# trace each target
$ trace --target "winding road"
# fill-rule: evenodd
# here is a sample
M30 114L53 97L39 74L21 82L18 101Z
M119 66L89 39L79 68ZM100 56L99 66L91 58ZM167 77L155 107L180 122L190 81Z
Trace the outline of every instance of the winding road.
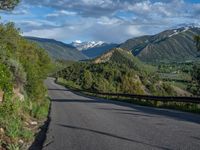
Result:
M60 85L55 84L53 78L48 78L45 82L52 102L50 116L51 119L47 133L45 142L43 146L43 150L155 150L159 149L168 150L200 150L200 115L170 110L139 106L131 104L89 97L73 92Z

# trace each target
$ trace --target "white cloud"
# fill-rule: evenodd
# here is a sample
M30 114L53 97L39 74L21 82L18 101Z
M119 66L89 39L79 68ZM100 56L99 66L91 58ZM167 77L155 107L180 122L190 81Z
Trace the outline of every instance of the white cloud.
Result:
M17 21L18 24L25 24L31 26L37 26L38 27L43 25L43 23L38 21L35 21L25 20L23 21Z
M86 40L102 41L113 42L121 42L133 37L139 36L143 34L142 29L137 25L135 25L127 24L123 22L114 24L115 25L104 23L100 23L96 21L99 19L90 19L87 24L78 24L71 26L65 25L67 26L59 27L54 27L47 29L37 29L26 32L25 31L23 35L28 36L33 36L47 38L53 38L59 40L66 41L75 40L81 37L81 38L87 36L87 39L83 39ZM106 20L110 18L108 18L102 20Z
M63 10L62 11L61 9L60 14L69 15L76 15L78 13L75 12Z
M27 8L23 13L22 5L11 14L13 21L24 31L24 35L45 37L46 38L54 38L58 40L82 39L85 40L99 40L111 42L121 42L129 38L140 36L146 34L153 34L178 24L187 23L199 23L200 15L200 3L193 4L191 3L187 3L182 0L162 0L158 1L152 0L72 0L45 0L41 1L35 0L22 0L22 2ZM39 6L41 11L45 9L44 14L34 14ZM23 14L24 12L25 17L16 17L15 11L22 11L17 14ZM1 17L5 18L9 15ZM30 10L34 8L34 11Z
M129 25L126 29L126 33L133 37L139 36L145 34L145 33L141 31L140 27L136 25Z
M123 21L117 18L109 18L105 16L100 18L99 18L97 22L98 24L105 25L115 25L123 23Z
M72 11L60 10L61 11L57 11L53 13L47 14L46 17L56 17L64 15L71 16L78 14L77 13Z

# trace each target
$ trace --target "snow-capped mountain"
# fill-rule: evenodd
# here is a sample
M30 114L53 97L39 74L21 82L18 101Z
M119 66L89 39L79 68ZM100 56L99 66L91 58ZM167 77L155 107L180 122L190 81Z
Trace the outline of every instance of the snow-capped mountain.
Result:
M184 28L188 29L193 28L200 28L200 24L198 23L191 23L189 24L179 24L170 28L171 29L177 29Z
M130 39L120 45L119 47L133 51L131 52L140 59L147 62L180 62L198 60L199 55L197 51L195 43L193 39L195 35L200 35L200 28L195 24L183 24L176 27L174 27L170 29L166 30L154 35L148 35Z
M92 48L101 46L106 43L102 41L95 41L83 42L79 40L77 40L71 43L71 45L75 47L80 51L82 51Z
M192 23L193 24L180 24L171 28L172 29L174 30L169 30L173 32L169 35L167 36L170 37L171 37L180 33L188 31L189 29L196 28L200 28L200 24L196 24Z

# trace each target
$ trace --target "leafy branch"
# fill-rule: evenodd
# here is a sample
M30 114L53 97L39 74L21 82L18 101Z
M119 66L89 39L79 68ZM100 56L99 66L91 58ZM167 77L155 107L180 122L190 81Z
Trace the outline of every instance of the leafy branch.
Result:
M16 5L21 1L19 0L0 0L0 9L3 10L13 10Z

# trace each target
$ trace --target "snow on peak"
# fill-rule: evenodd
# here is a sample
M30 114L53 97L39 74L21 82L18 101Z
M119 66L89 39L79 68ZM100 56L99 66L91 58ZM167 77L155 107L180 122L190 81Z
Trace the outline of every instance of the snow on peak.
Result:
M182 32L185 32L189 30L189 29L196 28L200 28L200 24L179 24L178 26L171 28L174 29L172 34L171 34L167 37L171 37L178 34Z
M78 40L74 41L74 43L81 44L83 42L81 40Z
M179 24L175 26L174 26L170 29L174 29L185 28L186 31L186 29L195 28L200 28L200 24L198 23L191 23L189 24Z
M173 33L167 37L171 37L178 34L180 32L176 30L173 30Z
M71 43L71 45L75 47L80 51L86 50L90 48L97 47L102 45L106 42L100 41L95 41L83 42L79 40L77 40Z

